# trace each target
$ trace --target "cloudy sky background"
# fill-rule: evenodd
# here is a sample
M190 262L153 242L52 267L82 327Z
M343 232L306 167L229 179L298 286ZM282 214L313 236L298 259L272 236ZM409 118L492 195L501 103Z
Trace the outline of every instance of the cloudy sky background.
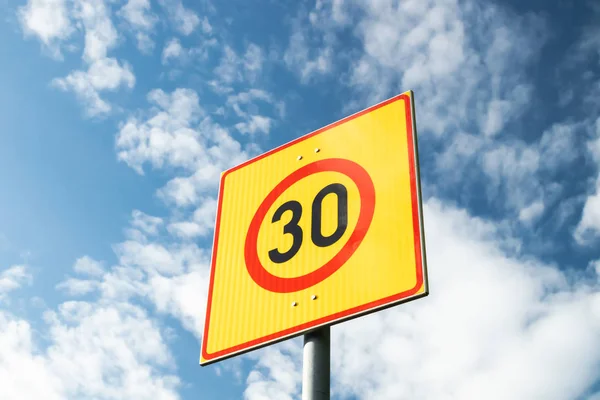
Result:
M298 399L301 387L301 339L295 339L205 368L197 366L204 316L218 176L223 169L410 88L415 92L431 296L332 328L332 390L334 399L600 399L600 108L600 9L592 1L386 0L279 1L87 0L0 0L0 133L0 396L4 399Z

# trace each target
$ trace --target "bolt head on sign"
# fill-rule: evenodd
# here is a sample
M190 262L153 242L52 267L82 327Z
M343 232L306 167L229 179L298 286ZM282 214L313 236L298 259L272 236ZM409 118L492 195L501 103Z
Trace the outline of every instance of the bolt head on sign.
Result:
M336 323L428 295L413 96L409 91L269 151L223 173L221 177L214 240L210 282L200 364L205 365L301 334L319 327Z

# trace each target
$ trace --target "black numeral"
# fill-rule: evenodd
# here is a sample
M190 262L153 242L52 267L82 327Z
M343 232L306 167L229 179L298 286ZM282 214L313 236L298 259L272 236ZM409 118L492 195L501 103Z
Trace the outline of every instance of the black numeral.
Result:
M320 191L316 196L312 205L312 216L311 239L316 246L322 247L326 247L331 245L338 241L343 235L347 229L348 199L348 194L345 186L339 183L335 183L327 186ZM334 233L327 237L323 236L321 229L322 227L322 203L324 199L328 194L336 194L338 202L337 206L338 224Z
M327 186L320 191L315 197L312 204L311 231L311 239L314 244L319 247L324 247L331 246L341 238L347 229L348 221L348 195L347 188L338 182ZM273 249L268 252L270 260L275 263L285 263L295 256L300 249L303 239L303 233L302 229L298 224L302 215L302 206L298 201L292 200L281 205L275 212L272 219L272 223L279 222L286 211L292 211L292 216L290 221L284 225L283 234L291 234L293 238L293 243L289 250L282 253L277 249ZM322 205L324 198L329 194L335 194L337 198L337 226L335 231L329 236L323 236L322 231Z
M273 223L279 221L285 211L292 211L292 219L285 225L283 230L284 234L290 233L293 237L293 241L292 245L288 251L282 253L277 249L269 250L269 257L273 263L283 263L291 259L299 250L301 246L303 238L303 232L298 223L302 214L302 205L297 201L288 201L280 206L273 215L272 221Z

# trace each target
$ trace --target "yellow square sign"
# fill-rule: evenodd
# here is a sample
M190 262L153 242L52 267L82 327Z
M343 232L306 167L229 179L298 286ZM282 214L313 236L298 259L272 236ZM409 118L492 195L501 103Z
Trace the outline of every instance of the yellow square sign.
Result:
M406 92L272 150L227 171L221 176L207 308L200 363L204 365L304 333L321 326L333 324L378 310L428 294L413 97L412 92Z

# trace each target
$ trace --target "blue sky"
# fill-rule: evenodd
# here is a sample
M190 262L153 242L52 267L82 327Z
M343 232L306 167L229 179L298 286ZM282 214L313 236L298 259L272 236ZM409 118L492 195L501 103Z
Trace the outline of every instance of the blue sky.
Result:
M295 339L202 369L198 361L205 307L218 173L251 157L403 91L415 92L431 296L332 328L332 391L334 399L600 399L600 254L598 248L600 233L600 9L593 2L452 0L361 1L355 0L230 2L166 0L3 0L0 54L0 338L0 397L10 399L300 399L301 339Z

